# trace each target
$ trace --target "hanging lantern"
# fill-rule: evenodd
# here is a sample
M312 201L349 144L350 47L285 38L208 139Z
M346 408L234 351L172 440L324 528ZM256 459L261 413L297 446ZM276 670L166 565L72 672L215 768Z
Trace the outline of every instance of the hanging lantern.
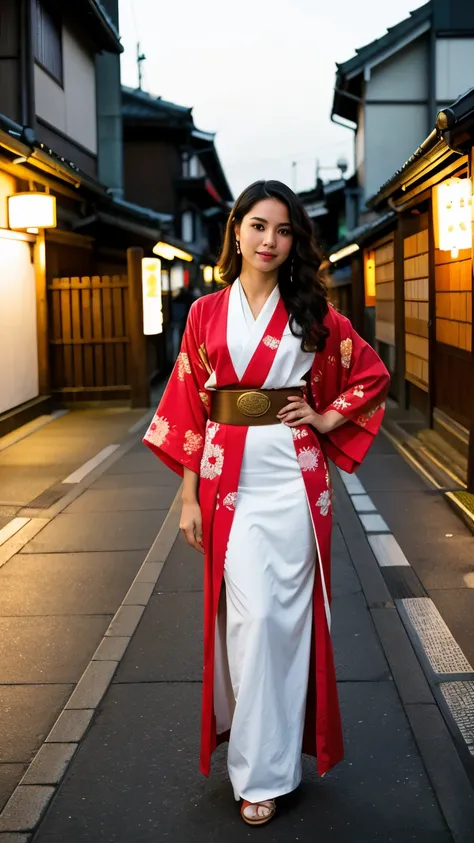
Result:
M212 283L214 275L214 271L212 266L204 266L203 270L203 274L204 282L207 284Z
M450 251L453 258L457 258L460 251L472 249L472 188L470 179L462 179L454 177L449 179L435 187L436 195L437 217L436 233L437 237L437 247L443 251Z
M55 228L57 224L56 209L56 197L44 192L26 192L24 193L18 193L8 197L8 204L9 226L12 230L25 230L33 233L37 233L39 229Z
M143 314L143 331L145 335L154 335L161 334L163 330L162 297L161 274L161 261L156 258L142 258L142 265Z

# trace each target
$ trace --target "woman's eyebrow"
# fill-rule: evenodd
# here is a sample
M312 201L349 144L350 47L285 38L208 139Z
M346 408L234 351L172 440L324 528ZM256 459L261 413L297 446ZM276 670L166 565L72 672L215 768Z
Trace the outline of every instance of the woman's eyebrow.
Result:
M267 223L268 222L266 219L255 216L251 218L251 219L259 221L263 223ZM285 223L279 223L279 227L284 227L282 226L291 227L291 223L287 222L283 222Z

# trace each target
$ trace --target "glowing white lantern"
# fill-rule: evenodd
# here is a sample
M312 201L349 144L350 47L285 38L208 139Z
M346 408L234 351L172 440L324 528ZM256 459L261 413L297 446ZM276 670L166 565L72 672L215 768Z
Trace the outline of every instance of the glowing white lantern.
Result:
M170 288L172 292L178 291L184 287L184 268L182 264L173 264L170 271Z
M26 192L24 193L18 193L8 197L8 205L9 227L14 230L23 230L30 231L37 233L39 229L55 228L57 224L56 209L56 197L44 192Z
M445 251L450 251L453 258L457 257L460 250L472 249L472 217L471 212L472 188L470 179L451 178L436 186L437 196L437 212L438 216L437 223L438 249Z
M212 283L214 275L214 271L212 266L205 266L203 270L203 274L204 282L207 283Z
M142 258L142 265L143 312L143 330L145 335L156 335L163 332L162 297L161 278L161 261L156 258Z

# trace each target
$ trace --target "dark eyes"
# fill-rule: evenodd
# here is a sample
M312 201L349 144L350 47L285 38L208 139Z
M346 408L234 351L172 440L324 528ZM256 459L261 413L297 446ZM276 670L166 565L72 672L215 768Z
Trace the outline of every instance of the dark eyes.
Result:
M278 232L284 236L291 236L292 232L290 229L280 229ZM264 226L260 223L255 223L251 225L258 231L263 230Z

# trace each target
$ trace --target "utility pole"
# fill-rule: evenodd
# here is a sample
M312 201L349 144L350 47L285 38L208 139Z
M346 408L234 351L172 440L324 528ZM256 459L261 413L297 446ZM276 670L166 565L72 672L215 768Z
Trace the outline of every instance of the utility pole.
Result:
M292 165L292 188L295 193L296 193L297 169L297 162L293 160Z
M142 90L142 63L146 60L146 56L140 52L140 44L138 41L137 46L137 56L138 78L138 86L139 90Z

